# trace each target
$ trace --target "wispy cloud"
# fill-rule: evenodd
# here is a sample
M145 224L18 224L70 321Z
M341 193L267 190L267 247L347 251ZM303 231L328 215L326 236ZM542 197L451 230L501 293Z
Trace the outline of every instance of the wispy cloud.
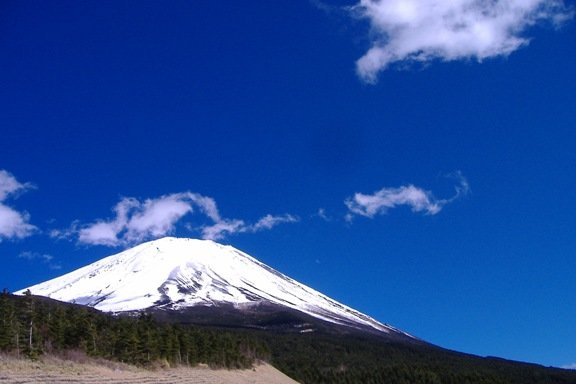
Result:
M328 216L328 215L325 208L319 208L317 212L314 216L315 217L317 217L323 220L324 221L328 222L332 220L330 216Z
M372 30L372 46L357 62L357 74L366 82L375 84L379 72L383 71L396 62L415 62L424 63L434 60L450 61L464 59L475 59L479 61L489 58L507 55L528 44L530 40L524 35L527 29L539 22L545 21L557 26L573 16L573 10L566 7L562 0L370 0L361 0L352 10L356 15L369 20Z
M468 193L470 189L469 185L467 181L460 172L456 172L447 176L457 179L458 183L454 188L455 192L451 198L445 199L437 199L431 192L412 185L388 188L384 188L371 194L355 193L353 197L346 199L345 203L348 208L348 212L346 218L350 221L355 216L361 216L372 218L378 215L385 214L391 209L401 206L409 206L413 212L421 212L428 215L434 215L440 212L445 205Z
M570 364L564 365L559 368L561 368L565 369L576 370L576 363L572 363Z
M0 242L4 239L24 238L29 236L37 230L35 226L29 223L30 215L26 212L20 212L5 204L6 200L13 197L17 197L21 193L22 193L34 187L29 183L21 183L11 174L4 170L0 170Z
M218 240L223 238L230 234L246 232L246 225L243 220L233 219L221 219L213 224L202 227L202 238L212 240Z
M349 210L349 213L363 216L371 218L378 214L385 214L388 210L401 205L407 205L415 212L419 212L423 211L428 214L434 215L440 211L442 207L441 203L436 201L430 192L411 185L394 188L384 188L372 194L367 194L357 193L351 198L347 199L345 203Z
M35 252L26 251L19 254L18 257L31 261L39 261L44 264L48 265L49 269L57 270L61 269L61 265L55 262L53 256L48 254L41 253Z
M202 230L202 236L206 239L216 240L224 238L227 234L240 233L253 233L271 229L280 224L287 223L295 223L299 221L298 217L288 214L275 216L268 214L263 217L253 224L248 224L242 220L234 219L222 219L209 226L205 226Z
M223 218L219 212L215 200L210 197L190 192L181 192L142 201L134 198L122 198L113 209L114 217L106 220L101 219L89 224L73 223L68 229L51 231L52 237L63 238L76 238L80 244L91 245L117 246L131 244L168 235L175 232L177 224L182 222L185 216L196 212L209 222L198 227L202 238L217 240L236 233L256 232L271 229L280 223L289 223L298 221L296 217L289 215L275 216L268 214L253 224L246 223L244 220ZM190 230L196 229L192 224L187 223L186 227Z
M257 232L263 230L267 230L271 229L276 226L283 223L294 223L300 220L295 216L287 214L275 216L268 214L257 221L254 225L250 226L250 231Z

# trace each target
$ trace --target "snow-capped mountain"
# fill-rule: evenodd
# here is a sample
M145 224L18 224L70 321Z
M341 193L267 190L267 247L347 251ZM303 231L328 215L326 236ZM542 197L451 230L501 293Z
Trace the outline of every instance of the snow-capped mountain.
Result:
M411 338L411 336L388 325L383 324L314 290L288 277L239 250L207 240L168 237L151 241L103 259L57 278L35 285L17 292L21 294L29 289L33 295L45 296L57 300L85 305L107 312L123 312L156 309L178 311L199 307L231 306L237 310L250 309L264 305L271 305L296 311L327 322L353 328L364 329Z

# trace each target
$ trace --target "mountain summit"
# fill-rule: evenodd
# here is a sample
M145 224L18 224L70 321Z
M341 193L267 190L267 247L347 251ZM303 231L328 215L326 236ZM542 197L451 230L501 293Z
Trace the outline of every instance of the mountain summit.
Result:
M393 337L413 338L407 334L388 325L383 324L308 287L275 270L236 248L205 240L167 237L145 243L106 258L54 279L27 288L35 295L43 296L62 301L85 305L107 312L157 311L184 312L196 309L217 313L216 308L227 308L219 314L235 312L257 312L259 308L272 308L303 314L323 322L351 328L387 334ZM26 289L16 292L22 294Z

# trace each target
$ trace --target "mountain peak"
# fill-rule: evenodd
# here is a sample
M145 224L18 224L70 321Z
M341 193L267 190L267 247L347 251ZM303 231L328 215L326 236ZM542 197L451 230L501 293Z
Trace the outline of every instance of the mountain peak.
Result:
M176 311L194 307L232 306L237 309L269 304L294 310L324 321L349 327L410 336L340 303L307 286L296 281L266 265L249 255L231 246L223 245L210 240L166 237L144 243L51 280L27 288L35 295L46 296L57 300L86 305L107 312L123 312L159 309ZM24 293L25 289L16 293Z

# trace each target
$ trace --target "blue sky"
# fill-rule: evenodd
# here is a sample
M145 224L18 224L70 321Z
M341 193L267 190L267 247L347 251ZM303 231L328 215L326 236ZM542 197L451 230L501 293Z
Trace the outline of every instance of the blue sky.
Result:
M210 238L233 245L294 278L372 316L440 346L471 353L560 366L576 363L576 278L576 205L573 192L576 187L576 31L572 3L551 1L472 1L276 1L272 2L146 1L4 1L0 7L0 286L13 291L44 281L146 240L167 235Z

